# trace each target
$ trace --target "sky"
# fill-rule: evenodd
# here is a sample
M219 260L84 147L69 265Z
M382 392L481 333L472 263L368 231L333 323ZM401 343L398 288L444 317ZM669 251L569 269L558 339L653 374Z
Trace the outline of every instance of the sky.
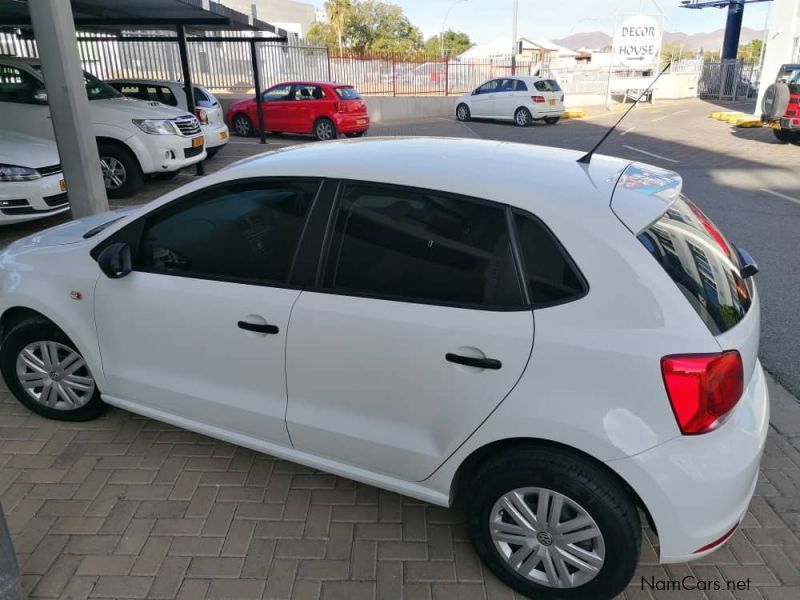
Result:
M680 8L680 0L561 0L519 0L518 32L521 37L545 39L558 39L580 31L605 31L610 35L614 25L615 12L622 14L657 14L659 4L667 17L665 31L680 31L688 33L708 32L725 27L726 11L713 8L694 10ZM513 0L384 0L401 6L412 23L421 29L426 38L439 34L446 12L452 6L444 28L468 33L475 43L486 43L500 36L511 37ZM756 29L763 29L770 2L749 4L745 10L744 25ZM317 7L323 8L324 0L312 0Z

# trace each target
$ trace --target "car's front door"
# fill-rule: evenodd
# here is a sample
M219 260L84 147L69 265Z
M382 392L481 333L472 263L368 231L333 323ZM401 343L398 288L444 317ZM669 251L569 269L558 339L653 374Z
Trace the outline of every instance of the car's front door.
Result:
M0 63L0 129L52 140L54 136L51 117L44 85L42 81L26 70L14 65Z
M492 104L494 95L497 90L500 80L490 80L477 88L470 97L471 113L473 117L487 117L492 116Z
M265 130L279 132L286 131L290 131L288 115L292 104L292 84L281 84L265 91L262 96L262 110ZM258 123L256 115L253 121L254 125Z
M294 307L287 342L287 377L289 397L287 427L296 449L415 482L429 476L478 426L514 387L529 360L533 338L533 313L527 304L512 252L505 206L423 190L353 182L342 185L319 287L302 293Z
M117 234L134 245L133 271L121 279L99 278L95 293L95 315L106 385L103 392L117 404L175 420L190 427L193 422L215 427L222 431L290 446L286 430L285 340L291 309L300 292L286 286L302 229L318 187L318 181L261 179L226 183L190 195L158 209Z

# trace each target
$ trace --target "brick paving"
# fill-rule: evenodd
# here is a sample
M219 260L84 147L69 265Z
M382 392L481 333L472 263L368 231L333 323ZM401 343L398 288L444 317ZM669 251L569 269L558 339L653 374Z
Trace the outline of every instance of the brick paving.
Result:
M31 598L272 599L510 599L516 596L483 567L469 544L461 510L441 508L254 452L115 409L92 423L51 422L27 411L2 387L0 391L0 498L8 518L25 585ZM645 529L640 571L625 595L629 598L733 598L774 600L800 597L800 403L772 381L773 423L756 494L740 530L722 550L692 564L657 566L656 537ZM723 586L720 592L650 590L641 580L679 580L688 575ZM727 581L749 583L749 589L727 592Z

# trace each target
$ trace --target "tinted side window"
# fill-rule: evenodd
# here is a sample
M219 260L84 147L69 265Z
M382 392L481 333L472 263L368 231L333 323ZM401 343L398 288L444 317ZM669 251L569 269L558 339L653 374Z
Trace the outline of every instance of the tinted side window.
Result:
M280 85L263 92L262 101L267 102L282 101L289 100L291 95L292 87L291 85Z
M324 93L321 87L310 85L296 85L294 93L294 99L300 101L320 99L324 97Z
M318 186L316 182L251 182L226 185L191 196L155 214L146 221L134 268L173 274L225 279L286 283L303 226Z
M516 82L516 86L515 91L529 91L525 82L521 80L517 80Z
M35 104L34 97L37 93L44 90L43 84L33 76L25 71L10 66L0 65L0 101L16 103Z
M516 213L515 218L518 237L531 297L534 308L541 308L570 301L583 296L587 290L585 283L564 250L549 230L537 220L527 215Z
M430 192L364 184L348 185L342 198L325 275L325 285L330 288L363 294L422 302L455 304L479 307L521 307L523 300L511 250L504 207Z
M482 85L477 89L477 93L480 94L492 93L497 91L499 80L492 80Z
M176 97L171 88L164 86L160 86L157 91L158 101L169 106L178 106L178 101Z

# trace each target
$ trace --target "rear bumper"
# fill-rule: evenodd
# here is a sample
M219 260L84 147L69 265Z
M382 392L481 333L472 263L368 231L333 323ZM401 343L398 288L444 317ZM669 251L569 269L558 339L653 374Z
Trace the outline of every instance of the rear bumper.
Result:
M679 437L635 456L607 462L609 466L624 478L639 495L652 517L659 537L660 563L675 563L696 559L715 551L724 541L725 535L738 525L746 512L757 482L760 462L769 426L769 400L765 377L761 365L757 363L747 388L733 413L718 430L704 435ZM701 552L697 551L716 541L721 543Z
M784 129L794 131L800 131L800 118L794 117L784 117L779 120L781 129Z
M229 133L228 126L223 122L214 124L204 125L200 126L205 137L205 148L214 148L226 145L229 141Z
M338 132L345 133L349 133L360 132L368 130L370 123L370 118L366 113L360 114L334 113L334 119L336 126Z

